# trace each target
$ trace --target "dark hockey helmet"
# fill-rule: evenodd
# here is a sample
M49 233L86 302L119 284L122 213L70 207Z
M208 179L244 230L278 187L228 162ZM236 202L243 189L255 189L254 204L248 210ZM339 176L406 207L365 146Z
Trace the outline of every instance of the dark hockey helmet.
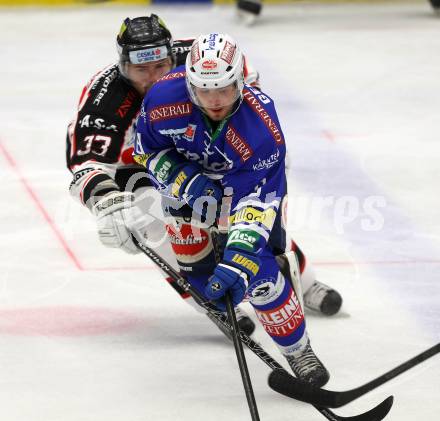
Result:
M173 40L170 32L163 21L155 13L150 16L140 17L132 19L126 18L122 24L120 31L117 37L117 48L121 64L125 63L140 64L152 62L164 59L170 57L174 64L175 60L172 50Z

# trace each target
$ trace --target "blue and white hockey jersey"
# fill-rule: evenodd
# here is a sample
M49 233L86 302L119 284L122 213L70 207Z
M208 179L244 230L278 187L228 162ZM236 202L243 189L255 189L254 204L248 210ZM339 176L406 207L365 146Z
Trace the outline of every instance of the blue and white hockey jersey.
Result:
M200 109L191 102L186 87L184 66L180 66L157 82L145 97L137 125L137 137L134 154L135 161L145 166L151 178L158 188L166 188L168 179L182 163L190 161L200 166L200 171L221 184L226 194L232 197L229 219L227 246L237 247L257 254L268 245L268 240L283 252L285 245L281 232L281 204L286 193L285 159L285 143L273 102L268 96L253 88L246 85L244 89L243 101L237 111L229 118L221 122L217 129L213 132L206 117Z

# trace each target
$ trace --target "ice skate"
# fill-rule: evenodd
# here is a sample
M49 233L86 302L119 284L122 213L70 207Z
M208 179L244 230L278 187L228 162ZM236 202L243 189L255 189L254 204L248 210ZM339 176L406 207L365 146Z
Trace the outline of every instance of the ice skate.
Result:
M241 331L247 335L247 336L251 336L255 329L255 325L251 318L247 314L246 312L238 307L235 307L235 312L237 320L238 325ZM228 339L232 340L231 332L216 319L212 317L208 313L208 316L217 326L221 331ZM226 316L227 317L226 313L224 313Z
M307 343L299 350L289 355L285 355L286 358L295 376L300 379L320 387L324 386L329 381L329 373L322 363L315 354L310 345L310 342L307 338Z
M337 291L330 287L320 282L315 281L311 287L307 291L304 295L304 303L306 308L316 311L329 316L336 314L340 310L342 303L342 297Z
M248 336L251 336L255 329L255 325L251 318L249 317L245 311L238 307L235 307L235 312L237 320L240 330Z

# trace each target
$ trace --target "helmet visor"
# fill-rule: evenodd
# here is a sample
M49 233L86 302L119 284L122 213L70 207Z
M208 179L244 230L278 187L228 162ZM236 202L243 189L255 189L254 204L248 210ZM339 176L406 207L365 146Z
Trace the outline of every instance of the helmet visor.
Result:
M131 82L131 83L143 96L147 92L156 81L168 73L172 69L173 65L171 58L169 57L164 59L138 64L133 64L128 62L120 63L119 67L122 75Z
M224 108L229 108L241 97L236 81L224 87L208 89L209 88L201 88L191 84L192 96L196 105L209 110L216 110Z

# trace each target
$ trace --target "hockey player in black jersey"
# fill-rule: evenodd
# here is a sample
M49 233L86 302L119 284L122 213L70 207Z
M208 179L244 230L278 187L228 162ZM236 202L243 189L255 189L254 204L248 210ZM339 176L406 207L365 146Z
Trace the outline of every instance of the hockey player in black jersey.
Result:
M163 76L176 66L184 62L193 40L173 40L170 32L159 17L153 14L148 17L128 18L124 20L117 38L118 62L105 68L93 76L81 93L76 118L68 125L66 163L74 177L69 189L73 196L90 209L97 219L98 234L101 241L105 246L120 248L132 254L140 252L132 241L130 233L135 232L138 238L143 238L177 269L177 264L171 246L168 242L160 208L160 201L156 192L151 186L143 168L133 162L133 134L143 98L155 81ZM237 319L242 329L249 335L254 331L254 322L237 306ZM189 256L199 251L190 240L180 245ZM255 85L258 81L258 73L246 67L247 81ZM165 278L186 301L193 301L170 278Z
M173 41L171 34L161 19L153 13L150 17L126 18L117 37L118 62L107 67L95 74L81 93L76 118L68 125L67 142L67 165L73 176L69 192L92 212L97 220L99 238L105 246L119 248L129 253L138 253L129 233L135 232L138 237L146 240L171 264L178 268L175 254L184 255L187 260L195 259L205 252L199 248L205 244L191 239L180 239L171 245L168 241L164 225L160 220L162 213L157 192L152 188L143 168L135 163L132 157L136 119L139 113L143 97L155 81L163 76L177 65L183 64L194 39ZM333 289L315 280L313 270L296 244L292 240L292 247L296 252L301 268L305 307L328 315L338 313L342 300L340 295ZM258 74L245 60L244 67L245 83L258 88ZM242 329L249 335L254 329L253 322L238 308L237 318ZM182 296L186 297L176 284L166 279Z

